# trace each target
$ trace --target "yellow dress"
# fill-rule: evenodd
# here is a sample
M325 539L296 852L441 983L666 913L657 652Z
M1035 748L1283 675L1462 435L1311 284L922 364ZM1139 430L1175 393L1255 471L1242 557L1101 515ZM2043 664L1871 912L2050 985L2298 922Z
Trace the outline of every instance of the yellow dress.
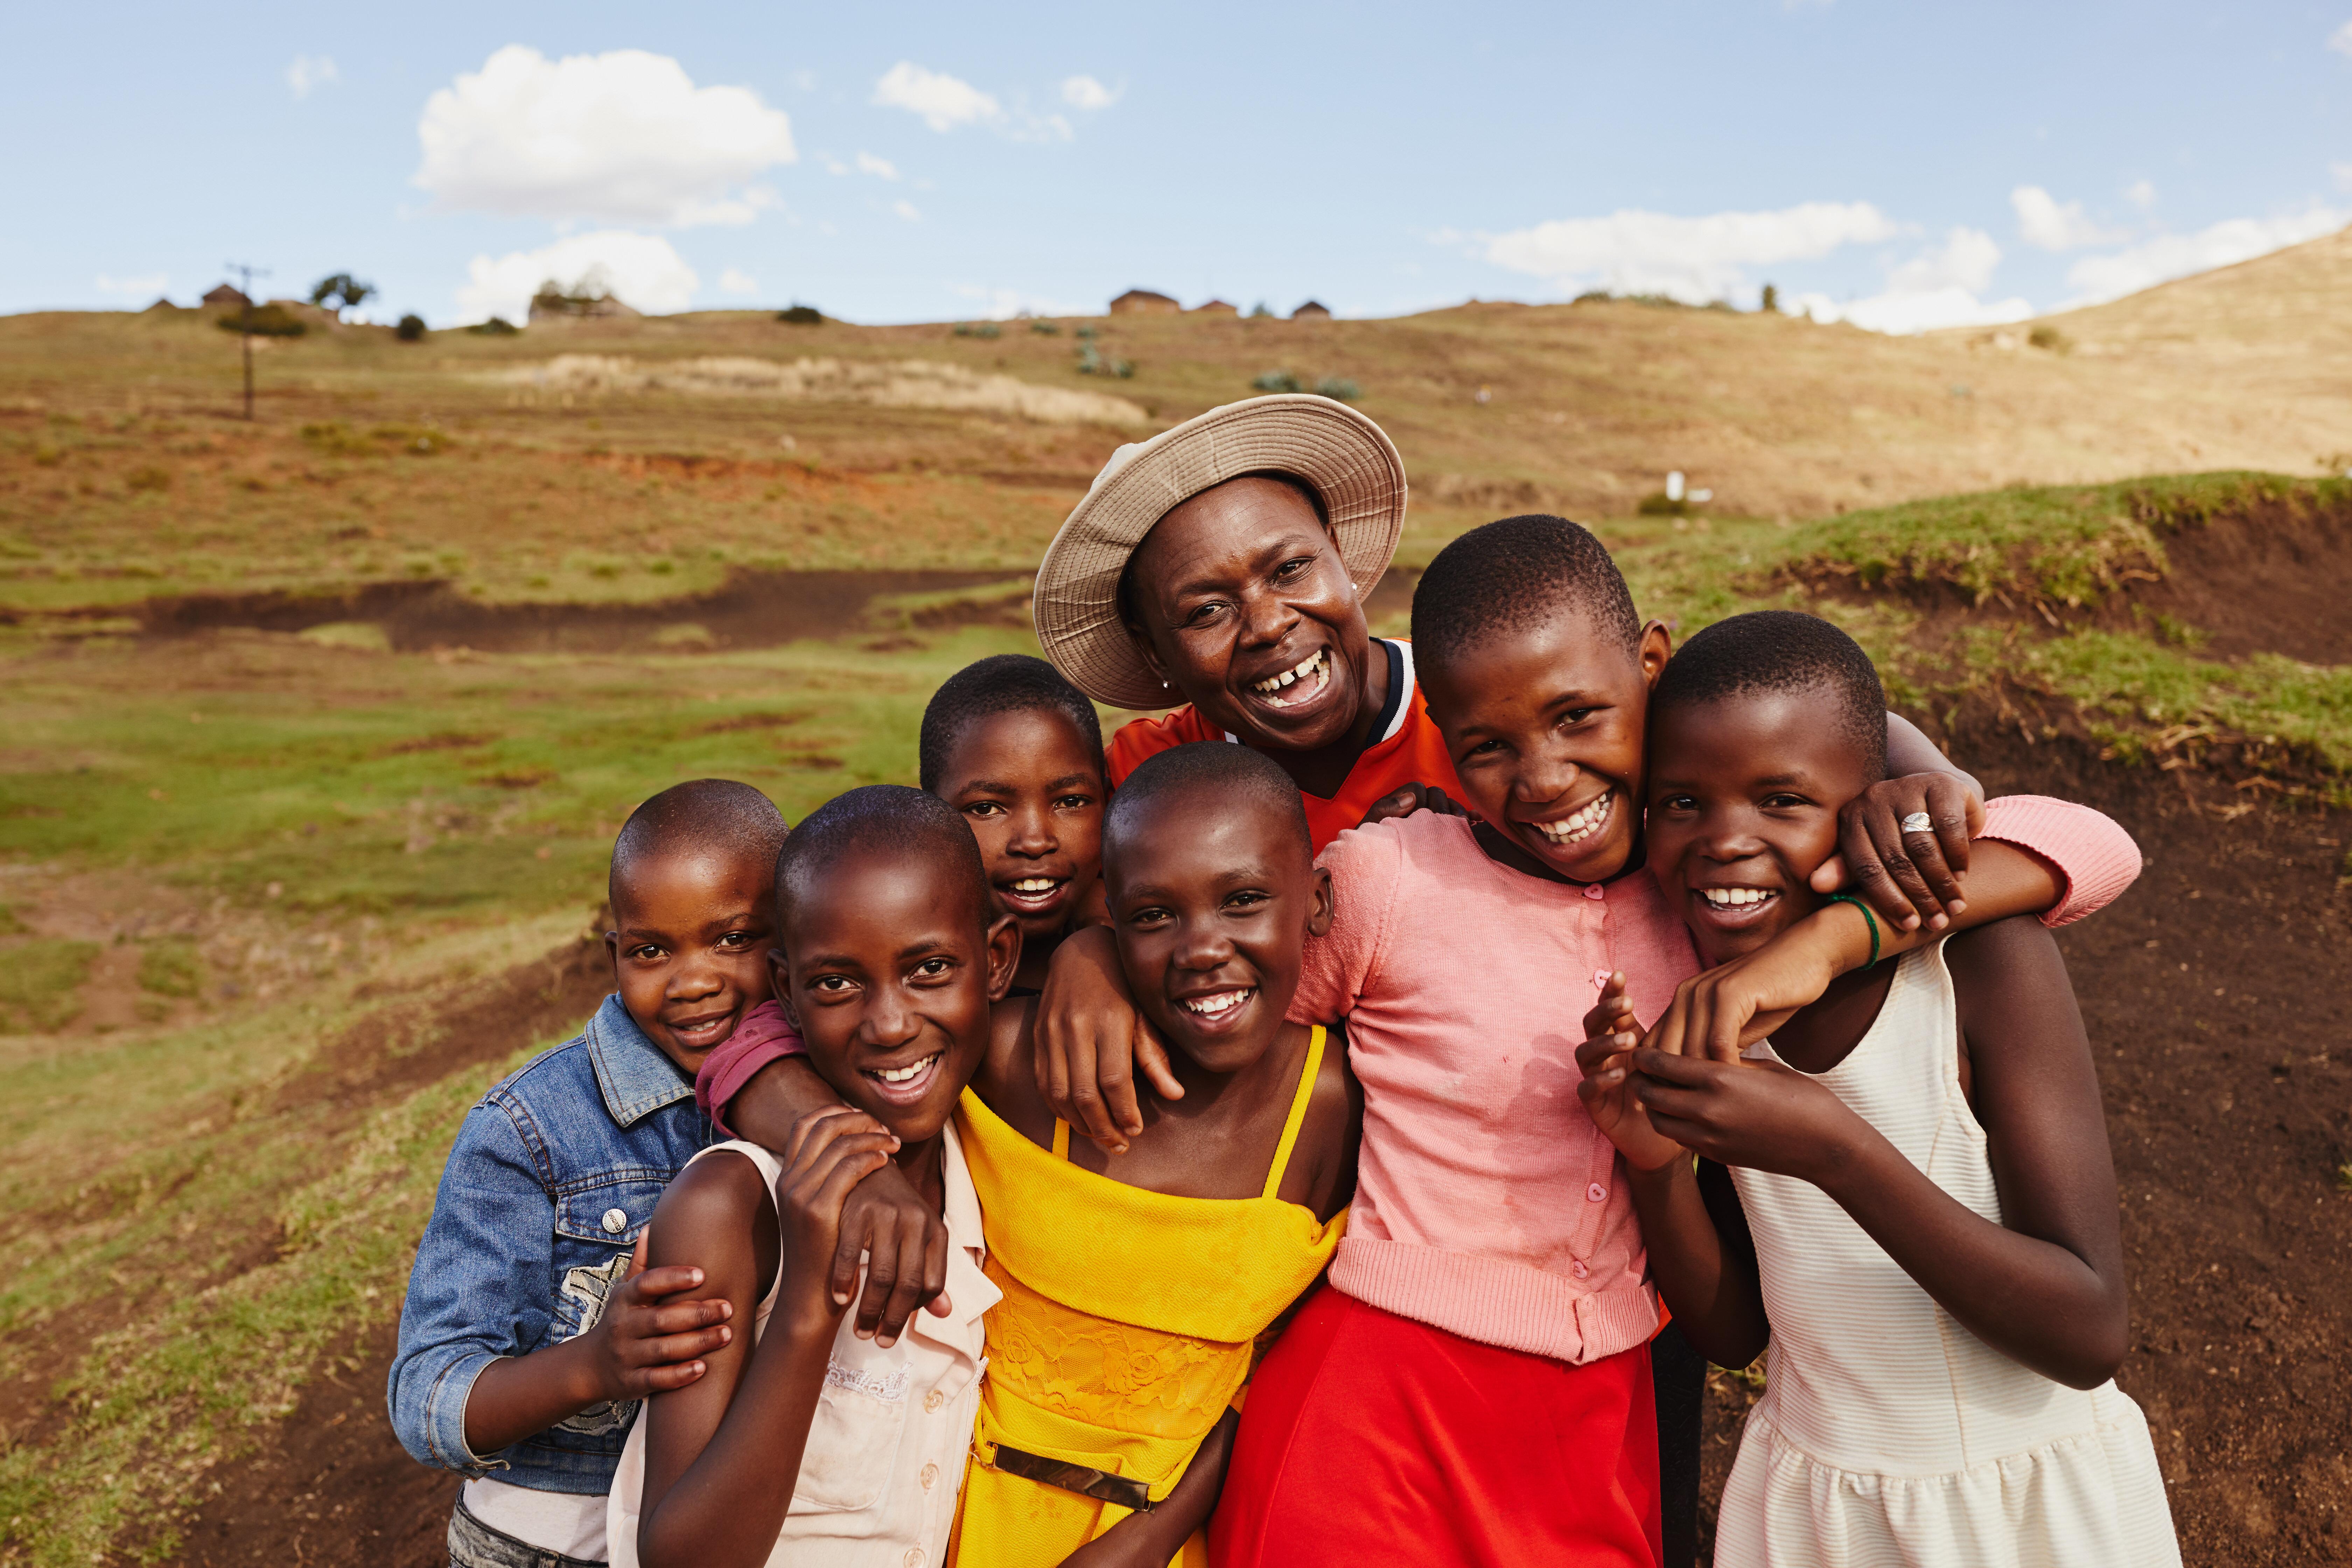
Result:
M985 1318L990 1363L950 1562L958 1568L1049 1568L1140 1506L1163 1500L1250 1374L1255 1341L1326 1268L1345 1226L1345 1212L1324 1224L1307 1207L1276 1198L1319 1071L1327 1037L1318 1026L1262 1195L1236 1201L1178 1197L1126 1185L1067 1162L1069 1128L1057 1121L1052 1152L1038 1147L966 1090L958 1111L959 1134L985 1220L988 1274L1004 1294ZM1207 1568L1205 1535L1196 1532L1173 1563L1182 1568Z

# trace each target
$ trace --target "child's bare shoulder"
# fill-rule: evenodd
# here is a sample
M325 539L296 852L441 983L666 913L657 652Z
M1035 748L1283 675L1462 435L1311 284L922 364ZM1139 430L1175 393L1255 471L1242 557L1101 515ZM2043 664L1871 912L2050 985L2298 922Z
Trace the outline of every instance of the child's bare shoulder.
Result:
M739 1246L746 1234L756 1234L761 1220L772 1232L775 1226L774 1198L765 1173L755 1161L740 1152L721 1148L689 1163L671 1182L659 1200L650 1224L649 1265L659 1266L666 1262L702 1263L720 1247Z

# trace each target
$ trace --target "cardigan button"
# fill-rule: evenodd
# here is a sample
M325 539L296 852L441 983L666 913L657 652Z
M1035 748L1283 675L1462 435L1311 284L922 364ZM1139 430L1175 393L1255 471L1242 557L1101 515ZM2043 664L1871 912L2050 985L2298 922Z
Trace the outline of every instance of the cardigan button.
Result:
M1583 890L1583 896L1591 900L1602 900L1605 896L1605 891L1601 884L1588 884Z
M1598 1203L1604 1202L1609 1195L1607 1186L1594 1182L1588 1186L1586 1196L1590 1202Z
M1581 1259L1573 1260L1570 1266L1570 1272L1575 1279L1581 1280L1587 1279L1590 1272L1588 1265Z

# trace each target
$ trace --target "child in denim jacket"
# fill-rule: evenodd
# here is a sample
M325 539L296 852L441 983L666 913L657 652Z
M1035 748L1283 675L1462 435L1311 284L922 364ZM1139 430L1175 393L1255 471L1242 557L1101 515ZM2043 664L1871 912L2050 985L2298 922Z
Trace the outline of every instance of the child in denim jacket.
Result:
M668 1182L713 1136L693 1097L694 1073L711 1048L739 1031L782 1026L769 983L773 865L787 826L772 802L744 784L703 779L654 795L631 816L615 843L609 886L616 986L580 1037L532 1060L473 1106L454 1145L413 1270L388 1391L394 1427L414 1458L467 1476L449 1527L448 1551L458 1568L605 1563L605 1497L643 1396L698 1380L706 1356L731 1340L727 1301L682 1300L704 1281L698 1268L644 1268L646 1225Z

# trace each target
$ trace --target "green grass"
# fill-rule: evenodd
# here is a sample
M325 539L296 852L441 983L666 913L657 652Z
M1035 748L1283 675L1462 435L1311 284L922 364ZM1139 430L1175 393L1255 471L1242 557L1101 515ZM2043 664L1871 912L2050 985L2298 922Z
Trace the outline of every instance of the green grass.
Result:
M141 989L163 996L189 999L198 994L202 978L202 963L193 941L183 938L167 938L148 942L142 947L136 978Z
M92 942L64 942L35 937L0 949L0 1034L49 1033L68 1024L82 1010L79 994L100 947Z
M1948 586L1979 605L2000 595L2020 602L2041 598L2074 608L2096 604L2131 579L2164 572L2166 535L2218 514L2264 502L2340 508L2352 502L2352 481L2294 481L2277 475L2226 472L2137 479L2110 485L2024 488L1918 501L1822 520L1788 536L1790 564L1806 576L1843 576L1866 588Z

